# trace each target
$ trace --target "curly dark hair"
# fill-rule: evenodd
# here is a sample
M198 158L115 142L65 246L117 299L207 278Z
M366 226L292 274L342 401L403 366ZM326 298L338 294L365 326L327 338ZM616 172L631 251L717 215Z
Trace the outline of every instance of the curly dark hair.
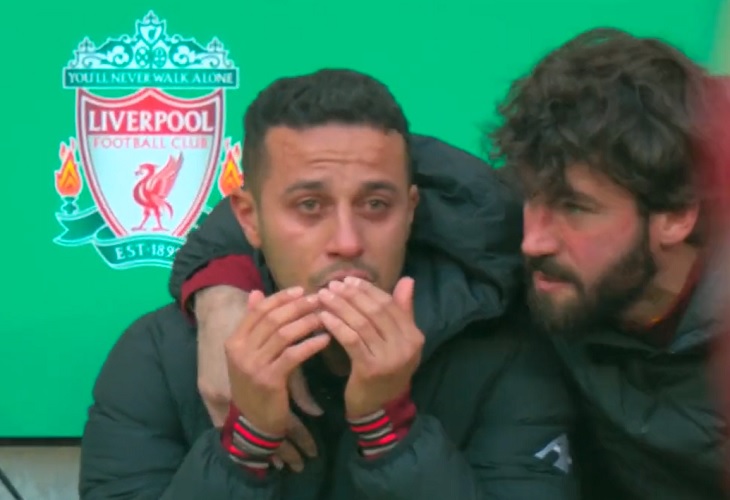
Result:
M246 177L246 187L256 194L265 172L264 151L264 141L266 134L272 127L285 126L297 129L304 129L332 123L351 125L367 125L387 132L394 131L402 135L408 147L409 141L409 124L400 105L385 85L371 76L353 70L343 69L323 69L313 73L294 77L280 78L261 91L247 109L244 119L243 167ZM412 165L408 162L409 178L412 178Z
M500 123L489 135L491 159L509 169L527 197L538 192L555 201L566 194L565 168L581 162L601 172L634 195L640 212L644 215L657 212L679 210L699 200L697 185L696 145L698 138L696 109L705 72L679 50L657 39L637 37L617 29L601 28L584 32L550 53L525 77L514 82L505 100L498 108ZM699 223L691 239L698 240L701 231Z

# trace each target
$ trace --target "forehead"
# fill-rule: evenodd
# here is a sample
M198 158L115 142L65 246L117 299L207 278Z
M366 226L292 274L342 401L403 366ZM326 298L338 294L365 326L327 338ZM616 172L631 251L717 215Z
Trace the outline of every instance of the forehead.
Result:
M566 194L588 199L604 206L633 208L635 205L635 197L631 192L611 179L609 176L596 169L584 164L575 164L568 166L565 170L565 188L568 190Z
M374 127L354 125L329 124L305 129L298 129L282 126L273 127L266 134L265 143L267 167L275 172L277 177L296 177L315 170L323 171L333 168L347 171L348 175L356 174L358 170L368 170L395 176L405 176L407 172L407 153L405 140L398 132L380 130Z
M578 163L569 166L558 172L541 172L536 175L529 173L522 178L527 192L539 197L547 196L550 200L558 202L567 199L574 199L586 201L603 206L618 207L635 207L636 199L632 193L599 170L582 163ZM539 174L548 174L543 176Z

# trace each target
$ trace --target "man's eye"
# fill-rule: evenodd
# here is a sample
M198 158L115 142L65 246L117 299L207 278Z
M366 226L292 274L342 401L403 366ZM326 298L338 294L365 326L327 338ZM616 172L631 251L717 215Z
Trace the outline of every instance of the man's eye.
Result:
M313 212L319 209L320 205L318 200L312 199L306 199L299 202L297 206L301 211L306 212Z
M564 201L560 203L560 209L567 213L572 214L581 214L590 212L590 209L580 204L570 201Z
M373 200L368 200L366 204L369 209L374 210L382 210L388 207L388 205L384 200L378 199L371 199Z

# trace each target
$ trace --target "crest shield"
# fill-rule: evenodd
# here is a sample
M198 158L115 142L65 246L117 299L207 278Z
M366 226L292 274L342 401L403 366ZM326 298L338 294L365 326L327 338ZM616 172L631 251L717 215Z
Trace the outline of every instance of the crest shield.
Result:
M177 98L156 88L144 88L124 98L107 98L92 94L83 89L77 89L77 135L84 174L93 198L104 221L117 238L146 234L182 238L196 221L210 192L219 160L223 125L223 91L219 89L207 95L192 99Z
M203 44L194 38L168 31L167 22L150 10L143 18L136 21L134 33L108 37L100 45L85 36L62 71L62 87L74 90L76 98L74 118L76 134L61 141L59 149L59 166L53 176L61 205L55 216L62 231L52 239L55 244L65 247L91 246L110 268L119 270L148 266L170 267L190 230L202 222L220 196L224 197L243 184L243 173L239 167L241 145L225 135L224 95L227 90L238 88L239 70L230 58L224 45L215 37ZM125 91L125 97L114 98L98 93L98 89ZM178 90L185 92L185 98L172 95Z

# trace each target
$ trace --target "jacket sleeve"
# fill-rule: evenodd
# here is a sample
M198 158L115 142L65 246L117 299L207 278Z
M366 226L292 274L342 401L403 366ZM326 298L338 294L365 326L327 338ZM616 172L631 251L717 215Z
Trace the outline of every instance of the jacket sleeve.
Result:
M254 250L248 242L241 227L234 216L229 198L224 198L214 208L197 229L190 232L185 243L177 252L168 284L169 291L176 302L181 303L182 286L187 280L213 260L231 255L252 255Z
M363 498L385 500L403 500L415 498L423 500L439 500L447 498L466 500L563 500L578 498L577 482L571 469L568 439L574 413L555 361L548 353L547 343L525 343L516 354L505 363L481 401L480 411L465 443L457 446L448 436L439 420L427 414L418 415L407 437L387 454L371 462L358 457L349 462L358 492Z
M196 409L179 406L170 391L171 381L166 379L163 360L159 353L159 325L155 317L159 311L138 320L126 331L112 350L102 369L94 387L93 401L82 439L79 490L81 500L122 499L227 500L233 498L244 500L278 500L281 479L275 471L264 479L257 478L235 465L228 457L221 444L219 431L213 428L202 430L195 436L185 435L179 417ZM174 363L191 363L183 352Z

